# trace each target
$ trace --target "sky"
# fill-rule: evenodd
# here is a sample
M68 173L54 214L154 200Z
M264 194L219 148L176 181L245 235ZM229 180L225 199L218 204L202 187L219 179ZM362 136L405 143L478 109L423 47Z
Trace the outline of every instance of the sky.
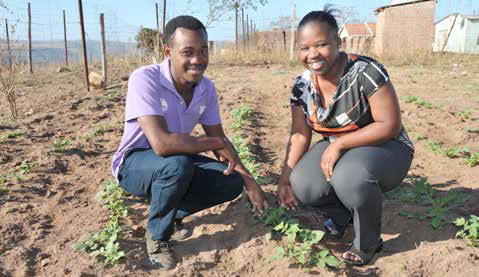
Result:
M99 14L104 13L107 40L134 42L134 37L140 26L151 28L156 28L155 6L156 1L150 0L83 0L83 12L87 39L99 40L100 36L99 25ZM296 4L296 16L298 20L310 11L321 9L325 3L332 3L339 7L353 7L358 14L360 19L375 22L374 8L389 4L390 0L331 0L327 1L317 0L269 0L265 6L260 6L255 10L244 11L259 29L269 29L272 22L283 16L291 16L293 4ZM32 40L52 41L63 39L63 29L62 10L66 11L67 25L67 38L73 40L80 39L78 5L78 0L30 0L31 6L32 28ZM1 0L9 9L0 8L0 40L5 39L5 19L8 19L9 25L13 25L13 31L10 35L11 39L18 39L23 40L27 38L27 0ZM205 22L208 10L207 0L167 0L166 13L167 19L184 14L194 15ZM436 21L449 14L458 12L464 14L479 14L479 0L438 0L436 7ZM234 40L234 12L231 12L221 20L211 26L208 30L210 40ZM163 8L163 1L158 4L161 15Z

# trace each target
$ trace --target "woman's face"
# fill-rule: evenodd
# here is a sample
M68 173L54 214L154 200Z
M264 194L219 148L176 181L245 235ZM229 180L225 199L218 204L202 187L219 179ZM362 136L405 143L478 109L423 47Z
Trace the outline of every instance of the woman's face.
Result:
M314 74L322 76L327 75L334 66L339 56L340 51L339 50L340 41L337 35L327 23L310 22L300 28L298 32L298 44L299 58L303 65L307 68Z

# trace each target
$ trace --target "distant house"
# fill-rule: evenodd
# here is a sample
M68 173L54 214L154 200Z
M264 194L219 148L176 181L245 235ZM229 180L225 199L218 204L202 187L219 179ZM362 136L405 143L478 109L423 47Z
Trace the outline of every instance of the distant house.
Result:
M385 51L431 51L434 38L434 26L435 10L436 0L419 0L413 1L409 0L394 0L391 4L379 7L375 10L376 16L376 35L374 49L377 54L381 54Z
M376 24L374 23L365 23L361 24L345 24L339 28L339 37L342 39L352 37L362 36L367 37L375 36L376 28Z
M479 54L479 15L470 16L457 14L451 14L436 22L435 35L435 39L433 47L433 51L441 51L472 54Z

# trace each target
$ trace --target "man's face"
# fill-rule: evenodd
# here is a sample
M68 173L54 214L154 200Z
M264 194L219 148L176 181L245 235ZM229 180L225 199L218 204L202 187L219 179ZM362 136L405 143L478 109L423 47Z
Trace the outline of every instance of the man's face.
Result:
M170 60L172 76L175 82L181 84L192 83L196 83L201 80L203 74L207 67L209 61L208 46L208 41L206 32L202 29L195 30L191 30L184 28L177 28L167 44L164 47L164 55Z

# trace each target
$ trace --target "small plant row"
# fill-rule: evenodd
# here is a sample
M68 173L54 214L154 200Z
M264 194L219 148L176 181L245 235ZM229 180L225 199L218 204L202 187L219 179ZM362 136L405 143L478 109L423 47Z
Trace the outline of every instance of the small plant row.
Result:
M426 109L431 109L435 108L438 109L441 107L437 106L436 106L431 103L426 101L420 97L416 96L408 96L404 98L404 101L407 103L413 103L417 105Z
M479 153L472 152L469 147L461 147L457 146L446 148L442 147L440 143L431 139L426 139L425 144L431 151L438 155L444 156L450 158L462 158L463 160L468 166L473 167L479 164Z
M399 215L417 219L422 221L427 219L431 219L431 225L433 229L437 229L445 225L448 221L448 214L449 210L462 204L468 200L469 196L465 193L450 191L444 193L432 187L425 177L409 177L411 186L407 187L403 186L399 186L385 194L387 198L401 200L399 201L418 204L427 207L426 209L419 212L400 210Z
M246 106L242 106L231 111L231 115L233 118L233 122L230 127L235 131L235 133L231 141L236 150L241 161L245 167L251 174L256 181L259 179L258 170L259 165L257 164L243 138L240 131L241 127L245 125L247 119L251 116L252 112L250 108Z
M265 224L273 227L272 232L266 235L267 240L271 240L274 234L287 235L287 243L285 247L280 246L276 248L276 252L273 256L269 257L269 260L276 260L285 257L292 259L294 263L298 265L301 270L308 271L313 267L324 268L326 265L334 268L339 266L340 262L335 256L331 255L329 249L322 249L317 247L317 243L322 239L325 233L319 230L312 230L301 227L297 221L288 217L284 209L280 208L270 208L265 211L263 219Z
M470 147L462 147L457 146L446 148L441 145L442 144L426 136L418 133L413 133L413 139L417 141L423 140L427 148L436 154L450 158L461 158L468 166L473 167L479 164L479 154L471 151Z
M103 183L103 188L97 195L97 200L105 206L108 211L108 220L99 231L89 234L86 239L80 241L74 245L74 251L85 251L89 253L89 255L98 258L104 265L114 265L118 264L119 260L125 256L124 252L120 249L118 240L121 238L124 227L121 224L120 219L128 214L128 210L123 201L126 194L118 185L116 181L110 180Z

